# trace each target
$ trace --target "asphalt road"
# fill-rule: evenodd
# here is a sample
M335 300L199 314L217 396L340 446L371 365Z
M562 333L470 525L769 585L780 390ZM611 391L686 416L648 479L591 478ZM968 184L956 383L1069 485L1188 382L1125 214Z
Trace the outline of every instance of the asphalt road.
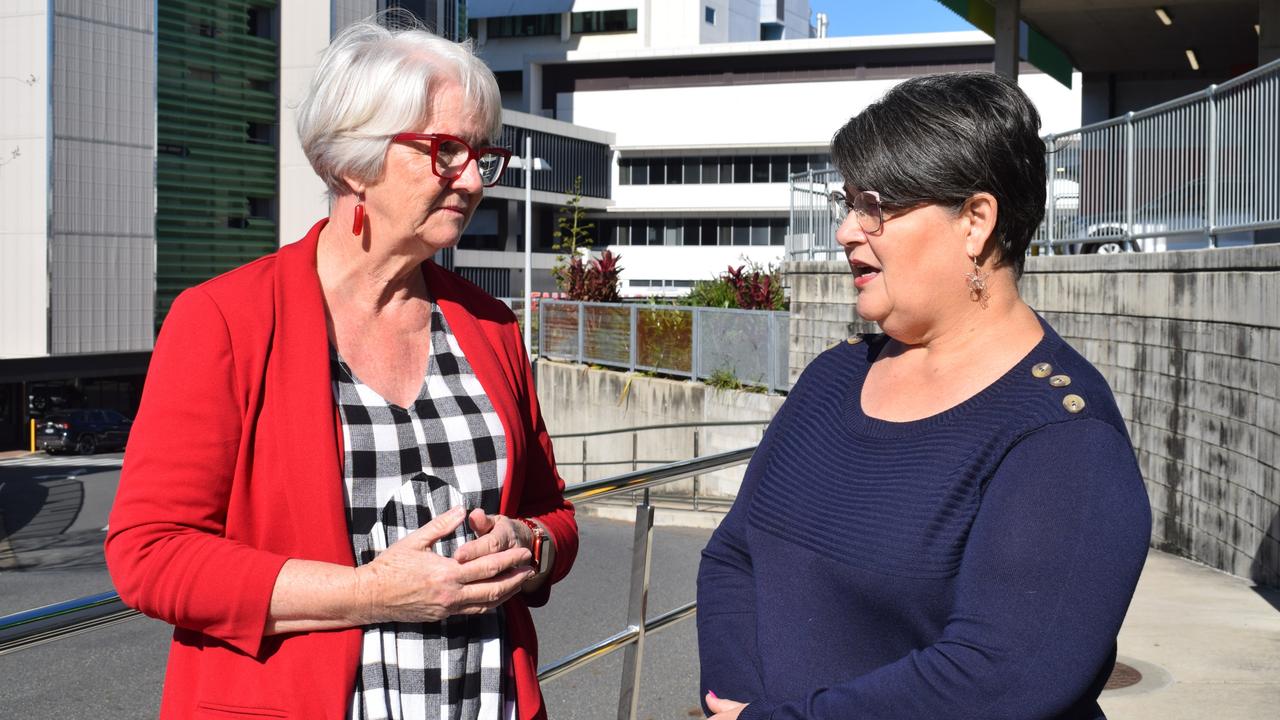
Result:
M108 456L96 456L92 466L74 462L19 464L0 462L0 520L7 531L0 543L0 615L112 589L101 555L102 532L118 478ZM170 628L156 620L138 618L0 657L0 719L45 720L156 717ZM581 518L581 550L573 574L555 589L549 606L534 611L544 664L621 630L625 624L632 532L630 523ZM646 639L639 720L701 717L697 700L697 656L693 618ZM623 654L619 652L543 686L552 720L599 720L616 717ZM656 528L649 609L652 616L693 600L698 554L710 533L704 529Z

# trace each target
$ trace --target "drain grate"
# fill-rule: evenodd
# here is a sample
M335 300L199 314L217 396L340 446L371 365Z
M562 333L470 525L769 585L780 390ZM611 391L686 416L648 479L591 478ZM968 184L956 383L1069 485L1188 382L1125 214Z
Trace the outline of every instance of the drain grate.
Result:
M1120 662L1116 662L1113 671L1105 685L1104 690L1114 690L1129 687L1135 685L1141 681L1143 677L1139 671L1131 666Z

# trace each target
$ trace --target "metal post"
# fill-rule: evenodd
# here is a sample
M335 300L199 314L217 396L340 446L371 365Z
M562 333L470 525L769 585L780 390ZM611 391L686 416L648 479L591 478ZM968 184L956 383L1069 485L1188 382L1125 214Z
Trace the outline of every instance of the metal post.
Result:
M580 302L576 304L577 310L577 362L582 365L585 361L584 359L585 327L585 308L584 303Z
M1047 152L1052 161L1045 164L1048 176L1047 218L1046 255L1054 255L1056 188L1056 168L1059 161L1056 152L1056 138L1052 134L1047 137ZM1083 206L1081 199L1081 183L1078 187L1077 193L1078 213Z
M545 329L546 325L545 318L545 302L540 302L538 306L538 347L538 357L541 358L545 341Z
M692 501L694 510L699 511L699 505L700 475L693 476L693 497ZM700 457L699 446L699 432L698 428L693 428L693 458Z
M532 293L531 286L532 264L532 180L534 169L534 163L532 151L532 135L530 131L525 138L525 163L524 171L526 183L525 201L524 246L524 298L525 306L523 315L525 324L523 337L527 352L532 354L531 343L531 303Z
M1208 89L1208 164L1207 213L1208 237L1209 247L1217 247L1216 227L1217 223L1217 187L1218 183L1217 162L1217 119L1216 84L1212 84Z
M1133 126L1133 111L1126 114L1124 123L1125 129L1126 161L1125 214L1125 241L1131 244L1135 233L1134 216L1136 173L1135 138Z
M581 473L580 480L584 482L587 481L587 438L583 436L581 447Z
M633 473L638 470L638 431L633 431L632 436L632 456L631 469Z
M634 720L637 714L644 644L646 632L645 623L650 572L654 509L648 502L648 491L646 488L644 503L637 506L633 542L629 600L627 621L629 628L637 633L635 642L625 648L617 720Z
M700 360L701 348L701 334L700 311L697 307L692 310L691 356L690 371L691 375L691 379L695 381L701 378L701 364Z
M629 345L629 368L633 373L636 369L638 354L638 307L635 305L631 305L630 310Z
M773 326L773 321L774 311L768 311L765 317L767 340L767 345L768 361L766 365L766 392L773 393L775 389L774 383L776 358L777 353L775 333Z

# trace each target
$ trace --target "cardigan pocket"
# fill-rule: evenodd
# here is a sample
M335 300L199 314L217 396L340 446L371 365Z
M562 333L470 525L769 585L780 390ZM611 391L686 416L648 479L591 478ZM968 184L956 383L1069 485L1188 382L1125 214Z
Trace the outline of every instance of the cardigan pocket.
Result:
M198 702L196 709L196 717L227 720L233 718L265 720L284 719L290 718L287 711L270 708L262 708L226 705L206 702Z

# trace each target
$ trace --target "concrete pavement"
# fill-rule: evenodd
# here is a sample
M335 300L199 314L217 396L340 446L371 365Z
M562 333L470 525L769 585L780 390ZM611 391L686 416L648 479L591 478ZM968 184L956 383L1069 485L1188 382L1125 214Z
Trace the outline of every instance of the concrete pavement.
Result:
M1141 670L1145 679L1131 688L1105 692L1100 702L1111 720L1238 720L1280 717L1280 590L1255 588L1247 581L1168 554L1152 550L1119 638L1120 661Z

